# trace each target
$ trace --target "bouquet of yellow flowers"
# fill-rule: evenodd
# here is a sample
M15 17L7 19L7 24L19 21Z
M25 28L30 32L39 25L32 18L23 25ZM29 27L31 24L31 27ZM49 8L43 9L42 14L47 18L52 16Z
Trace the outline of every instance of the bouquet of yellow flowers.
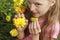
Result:
M21 14L25 12L26 8L26 6L22 6L22 5L24 1L25 0L14 0L14 8L16 12L16 13L20 13ZM26 24L25 20L25 16L24 18L14 18L13 22L16 27L22 27Z

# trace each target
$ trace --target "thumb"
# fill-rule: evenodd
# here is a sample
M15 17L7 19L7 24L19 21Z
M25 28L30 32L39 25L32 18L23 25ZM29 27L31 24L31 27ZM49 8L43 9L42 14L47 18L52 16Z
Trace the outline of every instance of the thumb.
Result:
M28 25L28 20L26 18L26 22Z
M21 17L24 18L25 18L24 14L21 14Z
M26 19L25 23L26 21L26 25L25 26L29 25L28 24L28 20Z
M21 17L21 14L19 13L16 15L19 17Z
M15 18L18 18L17 14L16 16L15 14Z

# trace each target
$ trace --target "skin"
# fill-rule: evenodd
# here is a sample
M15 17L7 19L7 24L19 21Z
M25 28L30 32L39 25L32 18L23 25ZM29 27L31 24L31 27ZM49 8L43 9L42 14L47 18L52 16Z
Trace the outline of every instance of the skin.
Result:
M54 3L54 0L53 1L51 0L51 2L47 0L28 0L28 5L31 11L31 15L32 13L33 17L36 17L40 19L44 19L45 17L45 15L49 9ZM38 21L34 22L31 22L29 25L29 30L30 34L32 34L33 38L32 36L32 40L39 40L39 34L41 31L41 29ZM17 40L19 39L20 40L24 38L24 29L27 27L23 28L20 29L18 28L16 29L19 31L19 35L17 37L18 39ZM16 17L20 17L19 13ZM54 40L52 37L51 40ZM23 15L23 17L24 17L24 16ZM45 39L44 38L44 40L45 40ZM47 39L46 38L46 40L47 40Z
M32 13L33 17L39 17L44 16L50 7L51 4L50 4L48 0L29 0L28 5Z

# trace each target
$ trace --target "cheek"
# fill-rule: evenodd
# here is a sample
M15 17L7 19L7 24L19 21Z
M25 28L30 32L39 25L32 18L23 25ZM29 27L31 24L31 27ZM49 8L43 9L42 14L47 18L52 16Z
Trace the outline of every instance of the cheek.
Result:
M44 14L46 11L47 10L43 7L39 7L37 10L40 14Z
M39 9L38 9L41 14L45 14L49 9L50 7L48 5L44 5L44 6L39 7Z

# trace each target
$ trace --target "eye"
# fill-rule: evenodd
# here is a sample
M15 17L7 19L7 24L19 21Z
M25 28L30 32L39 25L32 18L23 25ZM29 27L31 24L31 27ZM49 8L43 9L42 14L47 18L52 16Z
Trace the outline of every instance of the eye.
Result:
M40 3L35 3L36 7L37 6L43 5Z

